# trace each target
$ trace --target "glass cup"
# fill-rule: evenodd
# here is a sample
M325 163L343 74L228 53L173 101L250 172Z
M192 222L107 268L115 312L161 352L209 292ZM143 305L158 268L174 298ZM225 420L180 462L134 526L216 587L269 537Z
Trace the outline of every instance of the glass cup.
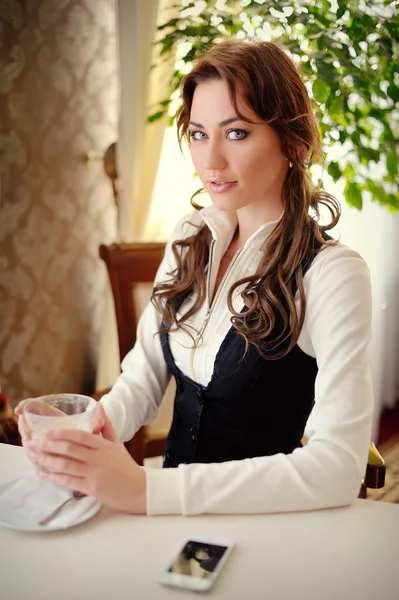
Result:
M97 403L93 398L83 395L67 393L47 395L41 397L30 399L23 405L23 414L30 432L32 438L38 438L46 431L50 429L77 429L89 432L93 431Z

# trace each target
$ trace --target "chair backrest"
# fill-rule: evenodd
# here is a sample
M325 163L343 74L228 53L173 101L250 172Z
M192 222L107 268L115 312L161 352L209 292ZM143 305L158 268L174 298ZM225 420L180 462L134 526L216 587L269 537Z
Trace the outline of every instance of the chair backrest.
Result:
M100 245L100 256L105 262L107 267L114 300L119 343L120 357L121 361L133 346L136 340L136 332L140 311L134 298L135 289L141 284L152 284L166 248L164 243L146 243L118 244L107 245Z
M121 362L136 342L136 331L139 318L142 310L149 300L152 289L152 285L164 254L165 243L115 243L109 246L101 245L99 252L107 267L113 295L118 334L120 357ZM167 390L156 420L149 426L143 426L125 446L136 461L141 465L146 457L156 456L163 453L167 434L172 416L174 395L171 385L171 393Z

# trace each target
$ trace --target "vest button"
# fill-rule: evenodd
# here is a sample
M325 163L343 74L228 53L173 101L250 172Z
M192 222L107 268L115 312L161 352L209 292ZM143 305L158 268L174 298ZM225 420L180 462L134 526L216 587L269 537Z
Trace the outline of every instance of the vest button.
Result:
M196 393L197 396L197 400L201 407L203 406L203 397L202 392L199 388Z
M171 450L167 450L164 455L164 465L169 463L173 456L173 454Z
M194 426L190 428L189 431L190 432L192 441L195 442L195 441L197 437L198 431L196 427Z

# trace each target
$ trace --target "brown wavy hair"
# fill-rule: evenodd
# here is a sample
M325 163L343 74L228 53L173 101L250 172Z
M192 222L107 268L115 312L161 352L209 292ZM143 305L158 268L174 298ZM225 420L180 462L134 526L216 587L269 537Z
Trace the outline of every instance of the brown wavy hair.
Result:
M216 45L203 56L192 70L181 80L182 104L177 115L177 126L180 145L189 138L188 128L194 92L198 84L214 79L221 79L226 82L232 103L238 116L243 119L237 104L239 98L244 99L249 107L266 123L275 129L280 139L282 153L293 166L288 169L282 192L284 213L263 248L264 256L254 274L236 281L228 292L228 307L232 315L233 326L245 340L247 350L249 344L254 344L265 359L276 359L286 355L296 344L304 321L306 304L303 282L304 273L310 261L325 245L337 243L327 237L326 232L337 224L340 214L340 206L336 199L324 191L315 187L308 173L309 168L315 160L323 164L322 143L307 90L294 64L281 47L274 42L252 41L228 41ZM172 249L177 265L169 281L160 283L154 287L152 301L163 316L163 331L168 332L174 327L186 327L185 323L202 305L206 297L206 270L212 234L207 226L202 225L194 235L173 242ZM244 284L244 310L238 314L233 308L232 299L234 291ZM191 308L179 318L177 312L180 300L194 291L195 301ZM329 210L331 221L324 225L319 223L321 204ZM298 316L294 301L298 289L300 308ZM201 208L195 203L195 193L191 201L195 208Z

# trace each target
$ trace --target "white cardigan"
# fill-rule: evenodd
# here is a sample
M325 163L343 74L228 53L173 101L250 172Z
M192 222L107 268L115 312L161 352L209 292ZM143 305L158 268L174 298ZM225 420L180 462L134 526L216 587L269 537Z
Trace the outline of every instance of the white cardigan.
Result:
M299 347L307 354L317 359L318 371L315 384L315 404L305 430L309 438L307 445L287 455L281 454L213 464L183 464L173 469L146 469L148 514L253 513L309 510L348 504L357 497L366 466L372 423L373 401L367 349L371 334L371 295L369 271L363 260L356 252L341 244L324 248L315 258L304 279L307 306L304 324L298 342ZM138 326L137 341L122 363L122 372L111 391L101 401L121 440L128 441L140 427L154 420L169 379L159 340L160 315L150 302L143 313ZM177 365L183 372L203 385L208 383L212 375L214 360L220 345L231 325L226 299L232 282L254 272L262 255L261 246L276 224L276 220L265 224L248 240L234 263L216 297L200 343L194 353L192 339L182 329L170 334L170 346ZM230 242L236 227L236 214L221 211L211 206L180 220L166 249L165 256L157 274L156 281L166 281L175 264L170 242L192 235L205 220L211 230L214 241L211 265L208 275L208 293L212 293L220 261ZM188 323L197 331L201 328L208 307L206 303ZM242 306L242 299L237 293L233 304L239 311ZM185 312L189 304L188 299L181 310Z

